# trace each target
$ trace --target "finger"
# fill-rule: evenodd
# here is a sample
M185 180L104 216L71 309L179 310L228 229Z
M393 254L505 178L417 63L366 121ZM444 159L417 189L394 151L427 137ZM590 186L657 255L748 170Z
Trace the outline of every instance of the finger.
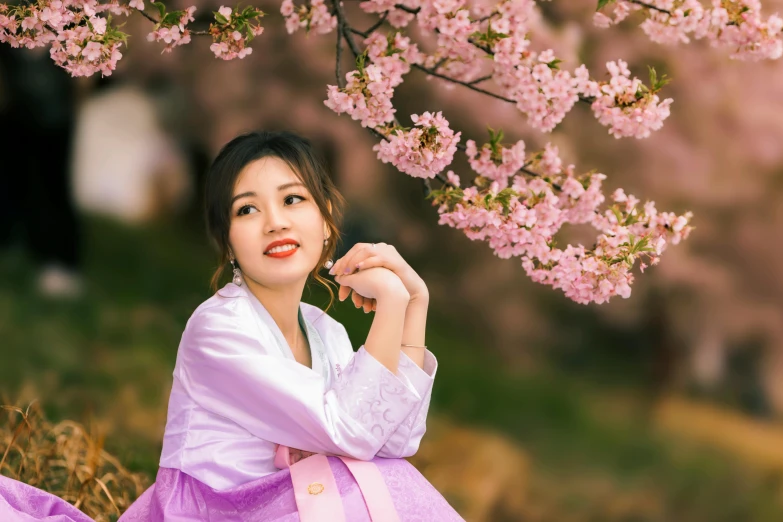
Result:
M364 297L359 294L354 290L351 297L354 305L357 308L361 307L364 301Z
M372 306L374 299L370 298L365 298L365 300L363 304L363 308L365 312L366 313L370 313L368 312L372 311Z
M359 249L350 256L346 256L344 263L344 268L343 273L353 273L357 271L357 264L372 256L377 255L377 245L374 249L370 244L366 244L363 248Z
M343 274L344 272L345 260L347 256L351 255L360 247L361 243L357 243L348 250L343 256L336 260L329 272L331 274Z
M334 273L337 274L349 274L355 272L355 265L369 255L373 249L369 243L358 243L344 256L339 261L336 265L338 265Z
M382 256L378 255L371 255L367 257L358 261L356 265L357 270L365 269L375 267L385 267L391 269L387 260L387 259Z
M341 284L341 285L338 292L338 298L340 301L344 301L348 296L351 292L351 287L347 286Z

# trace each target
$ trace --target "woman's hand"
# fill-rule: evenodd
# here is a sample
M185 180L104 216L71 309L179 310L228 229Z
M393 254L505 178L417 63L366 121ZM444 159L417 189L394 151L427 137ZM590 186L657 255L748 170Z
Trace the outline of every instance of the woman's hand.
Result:
M299 461L308 457L317 454L315 453L302 450L294 448L289 448L289 453L290 461L291 465L292 465Z
M361 299L362 304L366 301L371 302L381 300L387 297L403 297L409 300L410 296L401 280L394 272L382 267L374 267L361 270L352 274L339 274L335 276L335 281L340 284L339 297L341 301L353 290L355 305Z
M331 269L330 274L344 275L371 268L382 267L391 271L399 277L409 295L411 301L429 298L428 290L423 280L401 256L393 245L389 245L385 243L377 243L374 247L368 243L357 243L341 258L337 260ZM354 299L354 303L357 307L364 304L366 313L368 309L365 303L357 303L358 299ZM340 301L344 299L341 288Z

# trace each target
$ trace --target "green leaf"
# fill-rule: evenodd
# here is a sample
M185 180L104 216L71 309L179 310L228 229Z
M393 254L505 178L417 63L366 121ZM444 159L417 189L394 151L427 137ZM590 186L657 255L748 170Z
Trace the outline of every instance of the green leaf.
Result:
M648 66L650 77L650 83L651 85L650 90L654 92L659 90L667 84L672 80L665 74L658 78L657 73L653 67Z
M158 8L160 18L163 18L166 12L166 5L161 2L154 2L151 4Z
M559 68L558 64L562 62L562 60L556 58L550 62L547 63L547 66L551 69L558 70Z
M597 8L596 11L598 11L614 0L598 0Z
M216 21L223 25L228 24L229 21L223 15L218 12L214 13Z
M182 11L176 11L170 12L165 14L161 19L160 23L165 26L169 26L178 23L182 15Z
M622 223L622 217L619 211L616 207L611 207L611 209L617 219L618 224L619 223Z

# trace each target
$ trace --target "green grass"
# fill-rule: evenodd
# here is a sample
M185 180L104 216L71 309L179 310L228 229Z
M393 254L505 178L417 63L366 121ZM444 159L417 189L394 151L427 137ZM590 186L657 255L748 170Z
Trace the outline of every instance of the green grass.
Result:
M658 435L650 428L644 392L626 383L614 388L552 369L528 373L511 372L470 329L452 325L448 312L434 301L429 314L427 341L440 360L431 412L451 417L458 422L489 427L517 441L532 460L531 503L542 505L550 520L781 521L781 478L754 470L719 453ZM175 221L141 229L130 229L100 218L85 217L85 269L88 285L86 298L70 303L49 302L31 291L34 275L24 255L15 250L0 257L0 392L13 400L39 397L49 419L97 420L108 433L106 447L131 469L154 477L161 446L167 400L178 343L186 321L196 306L212 294L208 286L215 258L199 229ZM338 303L329 313L345 324L356 347L368 329L373 316L361 313L348 303ZM608 506L618 499L639 497L659 507L631 509L618 516ZM324 308L328 300L327 293L314 284L312 293L305 292L304 300ZM616 400L627 406L611 414Z

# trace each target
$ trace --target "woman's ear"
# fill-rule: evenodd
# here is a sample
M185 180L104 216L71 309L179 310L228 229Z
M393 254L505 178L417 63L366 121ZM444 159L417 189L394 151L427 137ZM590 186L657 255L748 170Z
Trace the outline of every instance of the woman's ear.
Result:
M330 237L329 227L325 219L324 222L324 238L327 239ZM327 201L328 211L331 216L332 209L332 205L331 201Z

